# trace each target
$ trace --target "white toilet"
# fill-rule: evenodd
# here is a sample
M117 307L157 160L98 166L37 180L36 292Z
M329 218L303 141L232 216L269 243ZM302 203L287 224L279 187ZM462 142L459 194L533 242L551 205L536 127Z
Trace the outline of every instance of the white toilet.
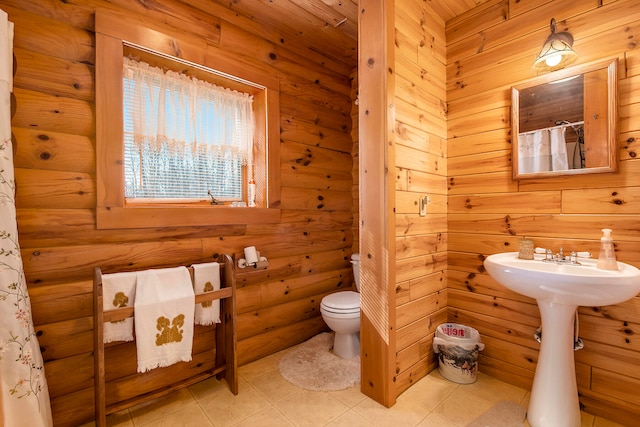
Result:
M321 300L320 310L324 321L335 333L333 349L334 354L345 359L350 359L360 354L360 340L359 336L360 328L360 296L359 292L349 291L341 291L326 296ZM354 254L350 257L353 268L355 284L358 291L360 290L360 279L359 275L360 259L360 254Z

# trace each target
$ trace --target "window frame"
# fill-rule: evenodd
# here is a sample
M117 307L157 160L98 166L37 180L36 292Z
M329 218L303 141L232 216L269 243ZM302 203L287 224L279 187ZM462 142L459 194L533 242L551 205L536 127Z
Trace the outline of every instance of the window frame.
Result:
M199 37L150 27L148 23L135 22L123 15L104 11L96 11L96 224L98 229L113 229L265 223L276 223L280 221L279 89L279 80L243 63L238 62L226 52L216 48ZM266 161L266 207L234 207L202 204L180 205L126 203L124 194L123 115L123 58L128 45L210 69L227 76L256 84L265 88L254 95L256 123L256 137L265 139L265 153Z

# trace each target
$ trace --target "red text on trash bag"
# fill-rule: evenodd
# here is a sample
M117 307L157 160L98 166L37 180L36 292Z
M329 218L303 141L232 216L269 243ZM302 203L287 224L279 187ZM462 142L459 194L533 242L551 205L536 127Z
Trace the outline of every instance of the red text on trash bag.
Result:
M442 332L449 336L460 337L465 337L465 330L462 328L455 328L451 326L445 326L441 328Z

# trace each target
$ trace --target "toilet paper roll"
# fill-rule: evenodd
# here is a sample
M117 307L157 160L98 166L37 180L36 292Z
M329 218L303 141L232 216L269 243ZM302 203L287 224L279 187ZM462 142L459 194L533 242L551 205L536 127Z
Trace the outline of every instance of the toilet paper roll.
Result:
M244 250L245 258L248 265L249 265L257 263L259 259L255 246L245 247Z

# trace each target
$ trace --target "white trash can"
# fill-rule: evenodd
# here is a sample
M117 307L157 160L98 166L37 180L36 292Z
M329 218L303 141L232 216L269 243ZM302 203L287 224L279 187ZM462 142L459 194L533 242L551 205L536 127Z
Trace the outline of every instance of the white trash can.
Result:
M439 366L439 372L445 378L451 381L462 384L470 384L476 382L477 378L479 351L484 350L484 345L480 340L480 333L475 329L464 325L453 323L445 323L437 327L433 343L434 352L438 354Z

